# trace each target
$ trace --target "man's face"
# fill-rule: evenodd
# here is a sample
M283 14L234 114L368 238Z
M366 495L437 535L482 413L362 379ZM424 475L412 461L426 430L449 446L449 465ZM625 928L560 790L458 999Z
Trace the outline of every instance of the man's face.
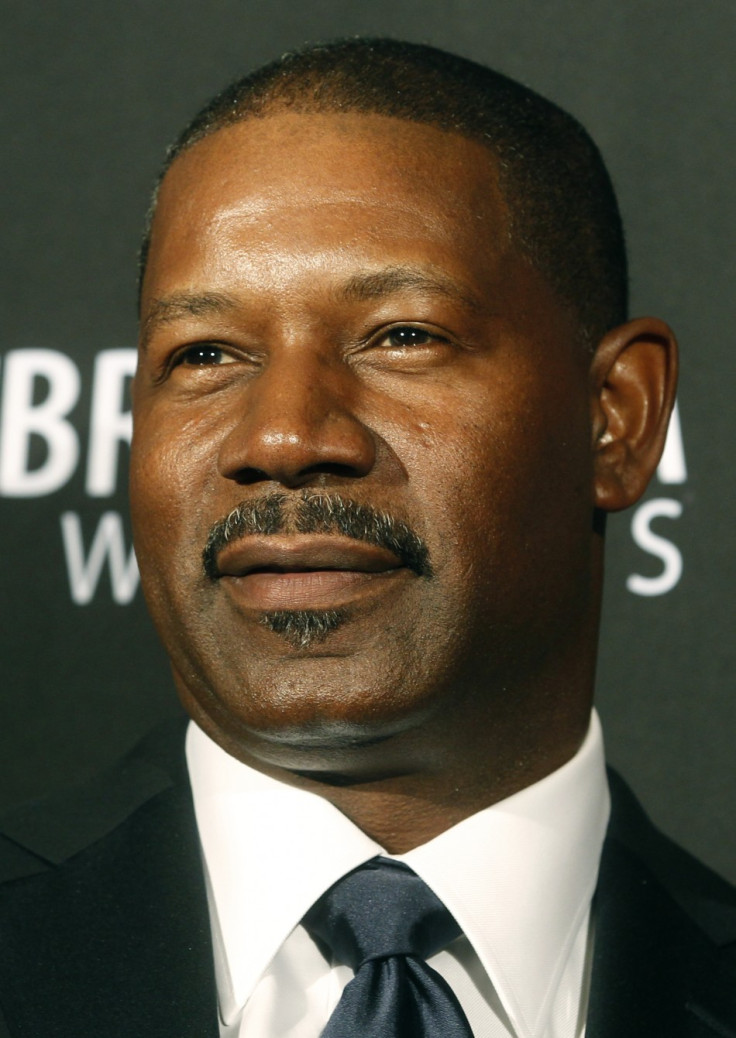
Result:
M135 385L132 498L136 543L146 597L169 654L182 699L201 724L233 753L299 768L318 756L329 768L332 750L446 723L458 714L492 723L524 708L524 690L565 669L594 613L590 427L587 364L570 316L513 245L490 151L460 136L382 116L277 114L216 132L176 159L161 189L143 295L141 358Z

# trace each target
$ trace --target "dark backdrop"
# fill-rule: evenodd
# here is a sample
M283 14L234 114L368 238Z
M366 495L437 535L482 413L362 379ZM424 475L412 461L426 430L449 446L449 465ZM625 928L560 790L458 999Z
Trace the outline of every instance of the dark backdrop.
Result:
M677 433L643 507L612 522L598 697L611 760L625 773L660 826L713 865L736 880L734 651L732 604L734 577L734 486L729 463L736 423L733 409L734 223L733 155L736 4L729 0L698 4L681 0L472 0L421 2L346 0L202 0L186 3L169 0L48 0L43 4L3 0L2 11L2 319L0 323L0 504L3 520L0 805L84 776L122 751L154 721L176 709L165 662L147 622L131 557L125 498L127 420L124 399L135 334L134 259L147 195L165 144L199 105L229 79L297 44L347 34L386 34L434 43L495 66L557 100L584 121L604 150L620 195L631 251L634 313L655 312L677 328L684 353Z

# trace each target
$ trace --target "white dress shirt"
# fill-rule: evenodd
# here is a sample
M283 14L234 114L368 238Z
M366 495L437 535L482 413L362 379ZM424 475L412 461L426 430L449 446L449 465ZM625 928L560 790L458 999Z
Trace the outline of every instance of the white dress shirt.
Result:
M323 798L276 781L233 759L192 723L187 734L187 756L205 865L219 1002L221 1038L318 1038L353 971L327 961L299 922L308 909L342 875L378 854L404 861L433 889L458 921L464 935L428 961L452 986L477 1038L582 1038L587 1004L587 983L592 945L590 908L609 811L600 723L594 712L586 739L574 758L545 779L466 819L420 847L401 855L390 855Z

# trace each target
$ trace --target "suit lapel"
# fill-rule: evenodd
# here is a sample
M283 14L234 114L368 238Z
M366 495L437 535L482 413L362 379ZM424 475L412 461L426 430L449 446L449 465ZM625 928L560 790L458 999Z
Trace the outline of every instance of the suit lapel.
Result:
M631 851L610 837L604 847L595 906L595 944L586 1038L651 1038L660 1034L670 1038L733 1037L736 1033L729 1021L736 1021L736 1001L732 977L727 976L718 962L717 949L677 905Z
M11 904L3 913L0 964L3 1007L12 1038L37 1038L41 1035L69 1038L91 1035L119 1038L141 1035L169 1038L217 1038L216 1005L209 922L193 813L188 791L169 788L142 806L112 833L58 867L24 881L15 891Z

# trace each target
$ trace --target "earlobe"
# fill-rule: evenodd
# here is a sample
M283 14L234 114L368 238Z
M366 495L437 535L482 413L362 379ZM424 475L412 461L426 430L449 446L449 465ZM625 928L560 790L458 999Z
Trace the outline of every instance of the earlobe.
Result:
M601 340L591 364L592 449L594 470L593 505L603 511L616 511L634 504L643 493L656 468L664 446L669 416L674 402L677 378L677 346L673 332L665 323L655 318L639 318L613 329Z

